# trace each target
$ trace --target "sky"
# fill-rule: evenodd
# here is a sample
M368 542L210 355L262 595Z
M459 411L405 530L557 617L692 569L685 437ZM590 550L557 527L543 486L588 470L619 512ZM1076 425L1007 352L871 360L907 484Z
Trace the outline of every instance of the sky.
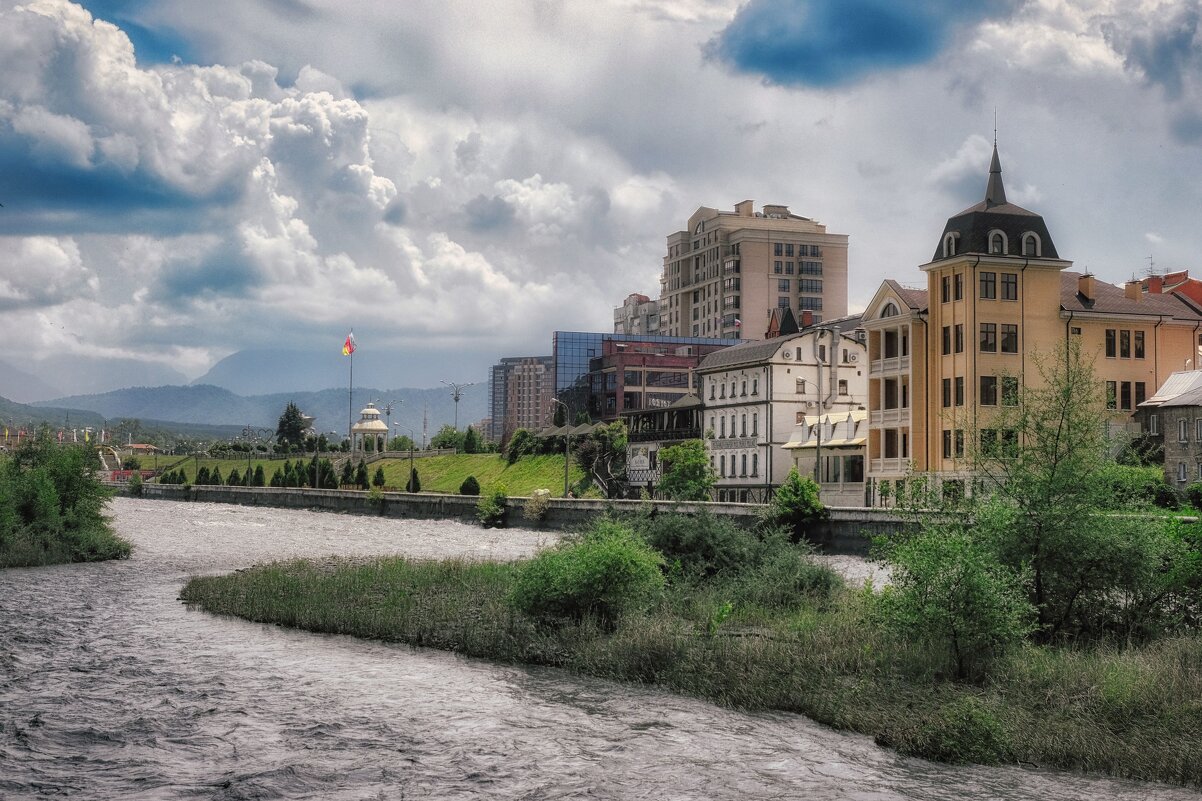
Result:
M666 241L699 205L728 209L744 199L783 205L849 236L850 304L860 310L885 277L919 286L947 217L983 198L995 127L1008 199L1044 215L1060 256L1116 284L1154 269L1202 271L1202 33L1202 0L1012 0L966 4L956 0L402 0L89 0L0 0L0 336L10 347L0 360L63 387L69 373L98 385L142 364L144 376L194 380L222 358L244 349L338 350L352 328L361 350L392 354L409 387L486 380L487 366L503 356L547 354L553 330L611 330L613 309L632 291L656 296Z

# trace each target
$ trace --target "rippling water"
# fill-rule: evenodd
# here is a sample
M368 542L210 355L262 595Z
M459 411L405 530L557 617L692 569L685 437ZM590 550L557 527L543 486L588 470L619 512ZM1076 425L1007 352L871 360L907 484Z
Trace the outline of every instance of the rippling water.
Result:
M1198 797L1184 790L1012 768L952 768L898 756L861 736L834 732L795 715L738 713L648 689L571 676L554 670L500 667L439 652L292 631L189 611L176 598L187 576L295 556L389 554L515 558L551 540L551 535L523 530L487 531L451 522L407 521L196 503L114 499L116 528L138 546L131 561L0 571L0 798L163 799L510 799L860 799L1059 798L1181 799Z

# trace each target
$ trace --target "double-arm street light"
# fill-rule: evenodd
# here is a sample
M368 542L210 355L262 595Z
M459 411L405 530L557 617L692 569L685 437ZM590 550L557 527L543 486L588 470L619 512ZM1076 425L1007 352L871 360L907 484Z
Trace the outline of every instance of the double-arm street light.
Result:
M569 466L570 460L569 456L570 450L571 425L569 420L570 410L568 406L562 401L555 397L551 397L551 402L562 406L564 410L565 430L565 448L564 455L565 459L564 476L564 488L563 497L567 499L569 491Z
M408 432L410 441L409 447L410 463L410 475L406 485L406 490L409 491L412 484L412 480L414 473L414 431L405 427L399 423L393 425L394 437L399 436L395 432L399 430L404 430Z
M455 425L455 430L458 431L458 404L465 389L474 385L474 382L462 384L442 380L441 383L452 388L452 397L455 404L455 411L454 415Z

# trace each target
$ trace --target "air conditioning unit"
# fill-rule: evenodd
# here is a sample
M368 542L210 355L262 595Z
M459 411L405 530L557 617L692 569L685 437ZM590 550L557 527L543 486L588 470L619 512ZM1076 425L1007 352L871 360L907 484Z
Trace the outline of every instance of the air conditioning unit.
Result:
M858 353L850 353L847 360L851 363L855 363L858 358Z

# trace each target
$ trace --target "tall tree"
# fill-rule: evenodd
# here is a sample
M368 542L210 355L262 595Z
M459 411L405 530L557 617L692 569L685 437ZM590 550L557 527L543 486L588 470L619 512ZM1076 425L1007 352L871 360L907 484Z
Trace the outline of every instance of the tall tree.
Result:
M704 443L700 440L687 440L678 444L662 449L659 455L664 471L658 488L668 499L684 501L704 501L710 499L710 492L716 480L706 452Z
M303 415L294 402L289 402L279 419L276 434L277 440L282 443L299 448L304 444L304 432L306 427Z

